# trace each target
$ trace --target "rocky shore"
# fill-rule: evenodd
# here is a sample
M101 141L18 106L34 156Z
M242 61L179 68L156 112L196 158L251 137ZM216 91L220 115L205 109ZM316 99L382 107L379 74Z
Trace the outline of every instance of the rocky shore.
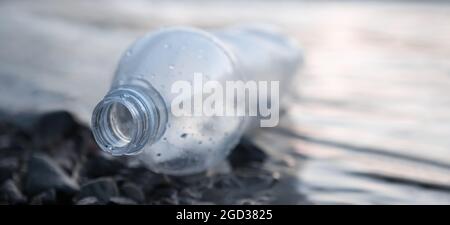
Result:
M104 154L96 145L89 128L79 123L70 113L63 111L58 111L40 115L24 115L16 116L1 115L0 120L0 204L77 204L81 205L100 204L257 204L270 203L274 201L271 191L281 175L262 166L268 157L266 153L248 141L242 141L229 157L227 161L212 171L188 177L174 177L157 174L124 157L112 157Z

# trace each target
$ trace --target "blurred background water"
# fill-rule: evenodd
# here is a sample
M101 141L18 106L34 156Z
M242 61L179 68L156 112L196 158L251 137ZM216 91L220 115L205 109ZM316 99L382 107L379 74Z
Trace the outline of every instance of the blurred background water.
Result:
M37 112L59 109L69 110L86 123L89 121L93 107L107 91L117 62L124 49L134 40L145 33L161 26L178 25L196 26L205 29L244 23L270 23L278 26L287 34L297 39L304 49L305 64L294 81L298 88L289 96L290 104L278 128L262 130L255 137L255 141L283 164L288 165L294 178L295 191L290 194L303 196L312 204L450 204L450 3L445 1L185 1L153 1L143 0L121 1L71 1L63 0L21 1L4 0L0 2L0 108L10 113ZM276 203L289 203L282 198Z

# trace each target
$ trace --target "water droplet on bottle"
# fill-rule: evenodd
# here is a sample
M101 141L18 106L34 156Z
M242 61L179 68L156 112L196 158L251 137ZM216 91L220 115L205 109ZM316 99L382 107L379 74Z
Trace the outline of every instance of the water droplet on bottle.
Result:
M198 144L201 145L202 143L202 141L198 141Z
M169 48L169 45L168 44L164 44L164 48Z
M176 69L175 68L173 65L169 65L169 69L172 70Z
M184 134L180 134L182 135L179 137L184 138L187 136L187 133L182 133Z

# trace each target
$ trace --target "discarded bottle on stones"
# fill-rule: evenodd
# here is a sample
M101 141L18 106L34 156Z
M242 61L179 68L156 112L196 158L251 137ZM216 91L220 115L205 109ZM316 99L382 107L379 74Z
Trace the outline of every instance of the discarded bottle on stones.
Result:
M146 35L139 39L128 48L119 62L111 88L104 98L95 107L92 118L92 129L96 141L102 150L116 156L125 155L135 155L148 167L155 172L176 175L185 175L201 172L224 160L232 148L236 146L242 136L259 126L263 116L258 113L257 117L245 113L263 103L259 102L255 105L249 105L250 98L236 99L254 90L231 90L236 96L223 93L229 81L242 81L244 88L254 88L256 85L245 85L250 81L257 85L262 81L278 81L278 88L282 93L287 89L301 61L301 55L298 47L293 41L271 28L256 26L239 26L207 32L196 28L182 27L164 28ZM271 96L261 97L257 101L264 99L272 108L279 105L278 99ZM175 105L186 111L174 112ZM216 101L206 101L214 93ZM206 104L213 109L212 113L205 109ZM191 84L192 88L188 90L186 84ZM190 109L192 113L185 113Z

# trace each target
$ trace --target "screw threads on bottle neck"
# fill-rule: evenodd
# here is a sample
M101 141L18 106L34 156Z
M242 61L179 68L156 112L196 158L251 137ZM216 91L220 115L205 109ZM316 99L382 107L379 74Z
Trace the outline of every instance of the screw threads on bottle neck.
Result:
M108 93L102 101L98 103L94 110L92 120L92 128L95 140L102 150L113 155L132 155L140 153L145 145L154 143L161 137L164 131L166 115L165 114L165 108L160 105L157 101L161 101L156 94L149 95L148 92L154 92L154 90L133 85L122 85L115 88Z

